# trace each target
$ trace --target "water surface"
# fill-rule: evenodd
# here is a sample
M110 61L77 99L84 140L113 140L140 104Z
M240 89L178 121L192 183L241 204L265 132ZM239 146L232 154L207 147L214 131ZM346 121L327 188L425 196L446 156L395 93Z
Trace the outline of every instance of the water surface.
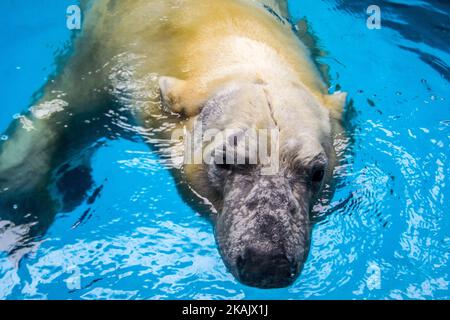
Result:
M177 192L174 180L156 155L144 144L121 139L104 141L93 157L93 177L96 188L101 187L101 191L93 203L86 201L71 212L58 215L44 237L34 240L36 247L19 261L0 252L0 299L107 299L261 299L450 299L449 281L450 229L450 129L449 56L450 38L449 21L450 5L445 1L377 1L382 10L382 30L369 30L366 25L368 1L316 0L289 1L294 21L306 17L319 41L319 47L328 53L321 60L330 66L332 89L341 88L349 92L351 102L345 119L352 142L337 173L338 188L330 206L318 207L318 221L313 232L311 252L302 275L292 287L278 290L262 290L242 286L227 272L218 253L211 224L183 202ZM1 1L0 8L4 14L0 36L2 46L0 63L2 104L0 111L0 131L4 131L14 115L24 110L33 100L33 96L56 69L55 58L70 47L71 33L65 27L65 10L72 0L39 0L31 2Z

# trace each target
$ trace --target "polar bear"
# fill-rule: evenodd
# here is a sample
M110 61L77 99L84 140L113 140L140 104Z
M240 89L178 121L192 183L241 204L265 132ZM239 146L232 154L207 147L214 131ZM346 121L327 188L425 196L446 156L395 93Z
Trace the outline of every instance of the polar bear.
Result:
M227 129L255 130L276 129L279 154L277 171L262 175L263 164L257 160L253 163L184 162L181 167L174 166L172 170L177 180L186 182L179 189L187 199L203 199L210 204L219 250L229 271L244 284L262 288L284 287L292 284L299 274L308 254L311 230L310 211L325 185L330 183L336 160L334 147L336 138L341 132L341 114L347 97L341 92L331 94L308 49L297 35L288 18L287 3L281 0L99 0L80 2L85 16L82 33L75 40L71 57L43 89L41 96L32 107L13 122L5 134L9 138L0 145L0 201L3 218L17 225L27 223L41 232L52 223L54 212L63 210L66 204L55 198L53 185L63 193L62 176L75 173L89 176L89 157L79 157L81 150L91 149L100 138L112 135L110 126L104 124L113 113L122 112L133 117L136 127L146 134L149 143L171 139L175 130L191 133L198 125L221 132ZM201 149L208 148L223 156L230 146L228 135L223 143L200 141ZM179 142L176 146L159 146L159 151L166 155L168 148L178 149L185 156L185 144ZM233 135L231 145L241 145L244 135ZM13 214L10 209L15 203L21 203Z

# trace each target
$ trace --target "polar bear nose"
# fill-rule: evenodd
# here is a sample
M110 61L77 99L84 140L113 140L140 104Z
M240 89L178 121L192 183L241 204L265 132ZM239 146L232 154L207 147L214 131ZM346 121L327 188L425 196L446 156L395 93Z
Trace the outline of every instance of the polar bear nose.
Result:
M262 288L279 288L288 286L293 283L298 273L298 263L292 262L282 253L278 250L273 249L268 251L253 247L248 247L245 250L243 255L238 257L236 263L240 281L247 285Z

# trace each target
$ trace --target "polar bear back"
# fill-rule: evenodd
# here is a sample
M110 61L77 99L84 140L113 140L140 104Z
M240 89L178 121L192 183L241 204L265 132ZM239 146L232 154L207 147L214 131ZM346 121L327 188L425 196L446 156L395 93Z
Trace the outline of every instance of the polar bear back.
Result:
M235 39L246 39L270 49L278 54L282 60L313 93L326 94L326 88L308 50L293 33L289 24L283 25L260 4L273 5L281 12L286 10L285 1L263 0L259 1L243 0L212 0L208 1L198 0L129 0L115 1L101 0L94 3L86 18L85 33L98 45L96 56L104 63L116 55L127 52L146 56L146 62L137 70L142 74L154 73L173 76L183 79L192 79L201 84L208 80L204 76L210 74L211 70L223 70L226 66L235 65L237 60L245 58L245 50L238 56L233 55L243 48L233 48L234 44L243 42ZM248 51L247 60L251 60L254 51Z

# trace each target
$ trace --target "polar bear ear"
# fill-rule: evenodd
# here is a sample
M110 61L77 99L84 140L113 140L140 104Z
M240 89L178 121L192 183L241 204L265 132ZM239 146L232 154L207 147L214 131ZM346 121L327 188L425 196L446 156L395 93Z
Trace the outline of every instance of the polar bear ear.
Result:
M331 111L331 115L336 119L341 119L347 99L348 94L345 92L338 91L331 95L326 96L326 103L328 107L329 107Z
M164 106L167 110L175 113L179 113L183 112L182 93L186 85L186 81L178 79L173 77L161 76L159 79L159 85L161 96L161 100Z

